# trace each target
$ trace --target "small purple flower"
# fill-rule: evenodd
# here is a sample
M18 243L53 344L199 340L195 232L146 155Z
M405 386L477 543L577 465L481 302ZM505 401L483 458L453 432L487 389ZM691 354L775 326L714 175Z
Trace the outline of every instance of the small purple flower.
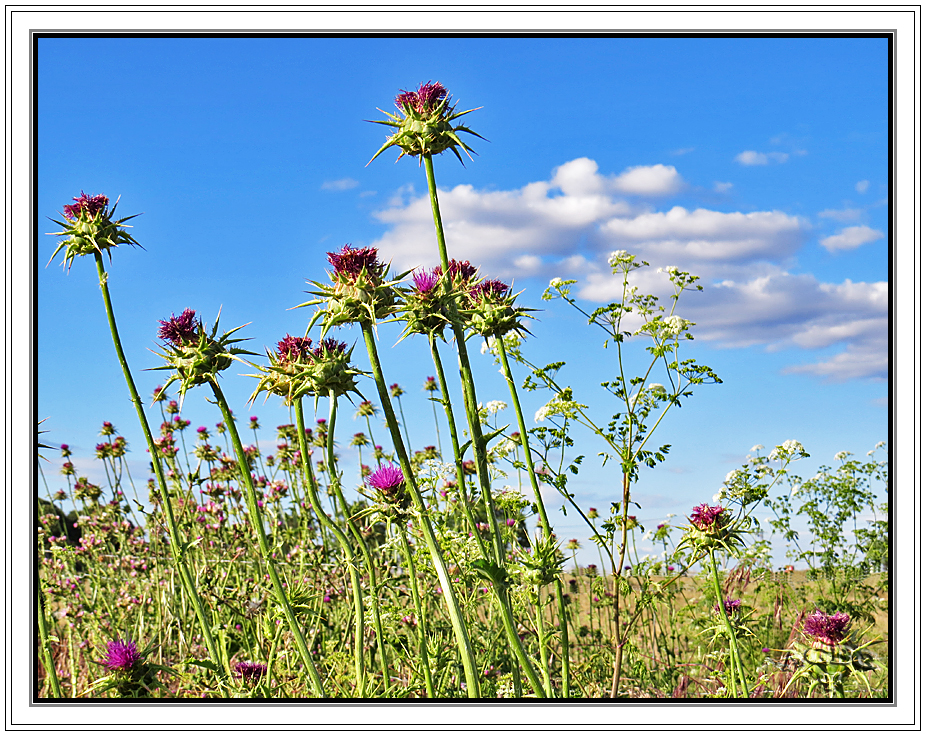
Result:
M376 248L366 247L354 248L348 243L340 251L333 253L327 253L329 262L333 267L336 275L349 277L352 281L356 279L364 269L369 273L378 269L378 252Z
M469 281L477 274L477 268L471 265L469 261L457 261L451 258L448 263L448 267L447 272L451 280L459 279L465 282ZM442 274L443 270L441 266L437 266L433 270L438 276Z
M287 334L284 338L277 343L277 355L281 363L286 364L296 361L305 359L309 353L312 342L311 338L303 337L294 337Z
M436 380L434 376L427 376L423 389L423 390L431 392L439 390Z
M250 684L256 682L267 673L267 666L263 664L249 661L243 661L235 664L234 669L236 676L240 677L244 682Z
M734 599L726 598L723 603L726 614L730 616L739 611L741 607L741 599ZM714 604L714 610L719 613L719 608L718 604Z
M312 352L315 358L321 358L339 356L343 355L347 350L347 344L343 342L339 342L334 338L326 338L318 343ZM325 420L319 420L319 424L323 424Z
M383 491L391 490L403 485L405 481L403 472L399 467L392 465L384 465L366 478L366 483L373 488Z
M848 614L837 612L833 614L827 614L818 610L813 614L807 617L804 626L804 633L812 637L815 641L831 647L834 647L847 636L847 629L851 619Z
M721 523L726 510L721 506L711 507L706 504L702 504L694 508L690 520L695 527L703 531L711 529L720 521Z
M508 296L510 290L510 286L499 280L486 280L474 286L470 291L470 297L471 301L476 302L480 300L495 301L499 301Z
M72 205L65 205L63 209L65 217L72 220L77 219L83 211L87 213L93 218L100 212L105 210L109 201L106 196L101 194L90 197L82 191L80 196L72 199L76 203Z
M426 115L438 107L441 102L448 96L446 88L439 82L429 83L420 84L416 91L410 91L402 90L395 100L396 107L401 110L409 108Z
M121 639L112 641L107 644L107 657L103 664L111 671L128 672L141 662L141 656L134 641Z
M158 337L179 347L186 343L195 341L201 328L201 323L197 320L193 309L186 308L178 318L172 314L169 320L159 320L161 326L158 332Z
M423 270L418 270L413 273L412 279L415 287L419 294L426 295L436 286L439 280L439 275L433 271Z

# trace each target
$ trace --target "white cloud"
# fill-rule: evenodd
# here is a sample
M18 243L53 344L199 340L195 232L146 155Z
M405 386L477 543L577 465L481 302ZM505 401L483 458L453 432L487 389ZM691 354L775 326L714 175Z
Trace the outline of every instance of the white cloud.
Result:
M737 155L734 160L743 165L766 165L770 162L781 163L785 163L789 157L788 153L776 152L761 153L753 150L746 150Z
M630 218L612 218L601 227L602 234L608 237L613 248L643 249L652 257L658 256L664 259L676 259L684 257L712 261L731 261L759 258L779 259L794 252L800 245L802 225L798 218L779 212L724 213L705 209L689 211L677 205L666 212L649 212Z
M860 219L863 213L862 209L844 208L846 209L838 210L828 209L818 213L818 217L832 219L843 222L847 222L856 221Z
M714 191L720 193L725 193L730 190L734 185L730 182L720 182L718 181L714 183Z
M860 193L864 193L868 190L870 183L868 180L862 180L857 182L855 186L856 191Z
M535 277L545 282L554 276L578 279L575 296L602 304L619 296L620 281L606 265L607 254L623 248L654 265L633 273L639 289L667 297L668 280L655 267L672 264L699 275L705 291L685 297L679 316L697 322L696 336L724 347L757 346L772 350L828 351L822 360L792 367L794 372L840 379L886 376L887 284L880 282L822 283L810 274L792 274L784 268L806 239L810 227L802 219L779 211L722 212L701 208L691 210L678 206L659 211L645 201L632 205L622 198L618 186L643 188L648 176L651 190L663 192L667 183L682 179L672 166L635 167L617 176L600 174L596 161L583 157L556 167L548 180L529 183L519 189L490 191L463 185L439 192L450 257L472 261L485 276L510 279ZM404 186L376 217L388 227L374 246L400 270L437 263L437 252L429 199ZM626 175L640 170L636 183Z
M820 243L831 253L840 250L852 250L864 244L876 241L884 237L883 233L866 226L854 226L845 228L838 234L821 239Z
M614 186L618 191L631 194L658 196L671 194L677 192L682 186L683 182L674 166L667 166L659 164L652 166L637 166L626 169L614 182Z
M359 186L359 182L356 180L349 177L335 180L329 180L322 183L321 189L335 191L345 191Z
M687 147L681 148L675 150L671 152L671 155L679 156L687 154L694 151L696 149L693 147Z

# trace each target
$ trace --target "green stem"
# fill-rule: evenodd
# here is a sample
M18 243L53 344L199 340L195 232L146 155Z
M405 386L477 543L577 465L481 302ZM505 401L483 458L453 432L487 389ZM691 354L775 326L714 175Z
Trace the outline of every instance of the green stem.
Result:
M226 399L218 383L212 379L208 379L226 424L227 429L238 460L239 468L245 487L246 500L251 524L257 534L259 549L270 577L274 594L286 618L297 648L305 666L310 684L317 697L326 697L323 684L309 652L302 629L296 618L276 569L263 521L249 465L231 412Z
M463 470L463 458L460 450L455 421L442 363L434 335L429 336L432 355L441 391L442 401L447 416L455 462L458 483L465 513L473 534L478 543L483 557L488 558L488 550L476 523L466 491L466 482ZM499 605L509 645L514 651L517 660L525 671L537 695L542 698L545 690L528 658L521 639L517 634L509 597L504 587L494 584L491 587ZM484 492L483 497L488 521L492 524L495 520L494 509L489 498ZM498 556L499 542L495 547L497 564L504 570L504 555ZM500 541L500 532L495 526L495 533ZM516 687L520 688L519 678L516 682Z
M480 694L475 658L461 610L435 535L427 514L427 508L417 486L391 403L389 392L383 375L371 323L362 323L363 334L374 378L386 416L387 422L407 487L412 498L416 516L442 588L444 600L447 606L463 666L469 698L479 698Z
M546 543L552 539L552 528L549 522L536 474L530 448L529 439L517 390L509 362L503 336L499 335L495 339L504 374L508 384L518 423L521 442L525 455L525 462L534 495ZM568 639L568 624L565 601L563 594L561 576L558 571L554 582L554 587L558 611L562 657L562 696L568 699L570 690L570 679ZM545 673L549 667L545 658L543 664Z
M327 444L328 453L329 475L337 498L344 514L347 525L361 552L370 582L370 590L373 607L374 625L379 650L385 690L389 690L388 662L379 609L379 597L376 573L367 545L359 529L350 516L349 508L342 492L339 476L335 466L334 443L334 432L337 415L337 397L333 391L329 391L329 411ZM360 639L362 643L363 622L361 617L358 621Z
M50 684L52 693L55 698L63 698L62 693L50 645L50 640L45 613L44 597L41 585L41 580L37 586L37 607L39 632L42 646L46 675ZM72 680L74 676L72 672Z
M217 663L221 661L212 634L212 625L208 619L201 599L197 592L193 577L183 557L185 548L181 540L159 455L142 404L123 350L116 323L108 286L108 275L105 270L101 252L94 252L95 259L108 322L115 349L149 450L151 464L154 471L160 492L161 504L168 526L171 554L181 576L182 583L192 603L211 660Z
M351 581L355 621L363 622L362 590L360 578L352 547L348 538L344 533L331 519L322 506L319 498L317 485L310 458L311 454L305 436L305 425L302 401L300 397L295 403L295 413L298 430L301 461L307 481L306 491L311 507L323 528L327 528L334 535L342 550ZM365 679L362 646L362 625L357 631L355 646L355 673L358 690L363 691Z
M718 602L719 612L722 617L729 640L731 655L743 694L743 697L748 697L749 692L738 648L736 635L727 614L719 579L714 551L710 549L710 559L713 587Z
M495 564L505 572L505 551L492 498L487 456L477 409L478 404L475 392L475 384L470 365L463 332L455 303L450 303L451 323L457 347L460 374L464 400L464 406L471 437L482 497L494 544ZM514 625L510 601L506 590L493 583L492 587L499 600L508 640L538 697L544 697L543 686L535 670L528 659ZM429 195L442 268L445 273L449 271L449 262L440 212L437 189L431 156L424 156ZM462 458L457 455L457 462L462 464ZM449 401L445 390L444 396Z
M411 591L417 619L417 627L419 635L419 654L424 675L426 690L428 697L434 699L435 693L428 652L427 636L424 613L418 588L417 578L412 551L408 541L406 529L403 523L398 525L408 573L409 585Z

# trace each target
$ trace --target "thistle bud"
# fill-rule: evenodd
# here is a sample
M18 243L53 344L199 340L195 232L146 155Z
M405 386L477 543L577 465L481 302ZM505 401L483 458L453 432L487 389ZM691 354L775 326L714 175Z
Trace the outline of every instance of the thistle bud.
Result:
M368 121L389 126L396 129L374 156L371 161L393 145L401 149L399 160L405 155L429 157L450 149L463 164L459 149L463 150L472 159L473 150L460 138L459 133L467 133L486 140L466 126L453 124L454 120L478 108L457 112L450 102L450 95L441 83L429 81L414 91L403 91L394 99L398 115L381 110L390 119L386 120Z
M251 352L233 346L243 338L232 339L231 335L242 327L236 328L217 337L219 321L218 317L211 332L207 333L200 320L196 318L194 310L187 309L178 317L172 315L170 319L160 321L159 338L164 341L164 353L158 353L168 363L160 369L172 369L176 371L160 389L161 395L174 381L179 381L181 399L190 388L216 379L219 373L229 367L234 359L243 362L237 356L242 354L255 355ZM169 405L169 411L174 408Z
M49 263L64 248L64 266L69 269L76 257L98 253L109 252L111 248L124 244L139 245L127 231L124 223L138 215L133 215L117 220L113 219L118 201L111 209L107 209L109 200L104 194L89 196L82 191L79 197L73 198L74 203L63 207L63 221L51 220L64 229L53 234L64 238L58 245L51 257Z

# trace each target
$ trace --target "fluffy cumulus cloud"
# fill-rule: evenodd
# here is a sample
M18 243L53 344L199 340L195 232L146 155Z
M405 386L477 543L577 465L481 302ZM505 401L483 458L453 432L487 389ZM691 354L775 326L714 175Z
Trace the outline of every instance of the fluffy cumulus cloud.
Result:
M884 237L883 233L866 226L851 226L844 229L838 234L821 239L820 244L831 253L840 250L852 250L857 248L864 244L876 241Z
M809 225L801 219L778 211L722 212L703 208L659 207L662 198L686 186L675 167L659 165L626 168L619 174L603 175L594 160L582 157L555 168L548 180L529 183L519 189L494 191L462 185L440 192L441 210L451 257L470 260L486 276L516 280L533 277L546 280L554 276L578 279L575 295L592 302L606 302L618 297L620 282L607 265L608 253L624 249L657 266L674 265L699 275L705 290L687 300L683 317L696 321L698 337L729 347L756 345L775 350L788 348L827 353L825 359L798 364L792 370L831 379L885 378L887 369L887 285L882 282L823 283L810 275L789 272L789 260L809 237ZM429 198L404 188L377 217L388 229L373 245L399 270L434 265L437 258ZM666 292L666 276L649 267L634 273L640 288L655 293ZM862 238L861 230L849 227L835 237L848 242Z

